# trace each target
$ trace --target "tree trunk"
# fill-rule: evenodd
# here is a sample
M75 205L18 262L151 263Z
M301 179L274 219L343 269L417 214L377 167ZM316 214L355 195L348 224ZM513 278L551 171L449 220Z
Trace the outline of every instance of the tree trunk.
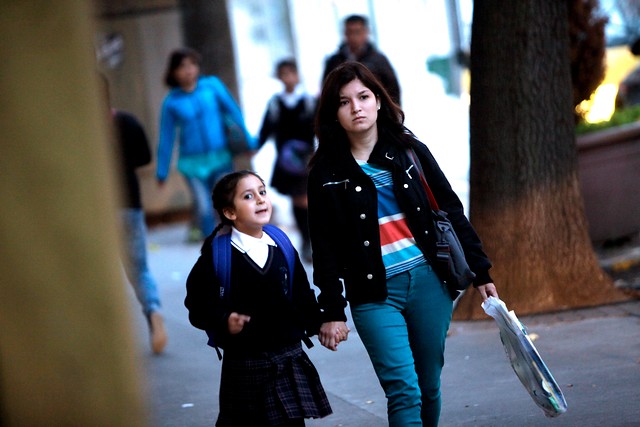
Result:
M520 315L596 305L624 300L626 296L614 288L611 280L600 268L589 238L578 177L572 105L572 87L570 74L567 2L554 0L524 1L475 0L471 52L471 70L470 145L471 149L470 194L471 219L494 265L492 272L501 299ZM459 319L486 318L477 292L467 292L460 300L454 318Z
M235 67L235 58L228 13L226 1L196 0L180 0L180 6L182 11L184 34L186 45L198 51L202 56L201 70L203 74L212 74L218 76L225 84L237 101L239 99L237 79Z

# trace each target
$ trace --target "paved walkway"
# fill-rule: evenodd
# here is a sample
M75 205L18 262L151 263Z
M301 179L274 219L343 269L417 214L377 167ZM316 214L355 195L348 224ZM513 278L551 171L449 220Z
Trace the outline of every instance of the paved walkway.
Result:
M494 321L453 322L446 350L446 363L442 378L443 407L440 426L595 426L599 427L640 426L640 301L634 301L596 308L520 318L531 334L537 335L535 345L563 392L568 404L568 412L555 419L546 418L521 385L506 358ZM147 344L146 326L141 315L135 318L142 358L147 376L147 391L153 427L213 426L217 413L220 364L213 350L207 347L205 334L189 325L183 302L185 294L184 281L198 254L199 246L183 244L186 228L181 224L154 228L150 233L150 266L159 281L170 340L166 352L160 356L152 356ZM335 354L318 345L307 352L317 367L335 413L325 419L308 421L307 426L347 426L378 427L386 426L386 400L353 325L350 338ZM132 293L132 306L137 309Z

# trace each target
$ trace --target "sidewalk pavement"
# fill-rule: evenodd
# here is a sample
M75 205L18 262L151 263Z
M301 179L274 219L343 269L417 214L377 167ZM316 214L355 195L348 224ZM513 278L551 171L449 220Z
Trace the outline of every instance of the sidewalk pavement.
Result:
M519 317L530 333L536 335L535 346L563 392L568 404L568 411L557 418L546 418L519 381L508 361L500 340L496 323L488 316L486 321L453 322L447 343L442 381L443 405L440 426L530 426L597 427L640 426L640 300L636 299L620 304L541 315ZM183 303L186 277L199 253L199 245L185 244L186 228L182 223L153 228L149 234L151 270L159 282L169 340L165 353L156 357L150 352L145 320L136 311L136 329L149 404L151 425L155 427L186 427L213 426L217 415L220 363L213 349L207 347L205 333L190 326ZM340 344L338 352L332 352L317 344L308 353L318 370L334 411L333 415L321 420L308 420L306 426L386 427L386 400L355 329L349 319L352 331L347 342ZM131 292L133 311L139 308Z

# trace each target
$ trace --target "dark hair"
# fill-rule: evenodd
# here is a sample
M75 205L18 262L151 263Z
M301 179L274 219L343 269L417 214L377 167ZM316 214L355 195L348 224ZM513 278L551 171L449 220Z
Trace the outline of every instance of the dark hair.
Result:
M165 84L172 88L180 86L174 76L175 70L179 68L182 62L186 58L191 59L195 64L200 65L201 63L201 55L193 49L189 48L182 48L175 50L170 54L164 78Z
M403 125L405 115L399 105L395 103L380 82L367 67L357 62L349 61L342 64L329 73L323 85L319 100L315 123L316 135L318 139L318 148L309 164L313 164L318 158L340 151L335 149L349 149L349 141L345 131L337 119L337 113L340 103L340 92L343 87L356 79L361 81L364 86L371 90L380 102L377 120L379 139L383 138L387 141L405 146L409 143L405 135L411 135Z
M295 72L299 71L298 70L297 64L295 60L290 58L285 59L281 60L276 64L276 76L280 76L282 69L286 68L290 68Z
M368 20L366 16L355 14L354 14L347 16L344 20L344 24L345 26L349 24L361 24L366 27L368 27Z
M216 183L212 192L212 198L213 206L217 213L220 219L220 223L213 232L214 237L220 229L226 225L232 225L232 222L224 214L224 209L230 208L234 208L233 200L235 196L236 188L240 180L248 176L256 176L264 185L264 180L255 172L248 170L240 170L225 175Z

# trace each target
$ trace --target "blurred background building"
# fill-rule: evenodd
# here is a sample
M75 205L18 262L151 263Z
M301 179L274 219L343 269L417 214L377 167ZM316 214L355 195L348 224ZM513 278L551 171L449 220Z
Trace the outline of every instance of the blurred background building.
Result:
M402 90L402 103L408 127L429 145L464 203L468 197L468 104L469 76L464 64L469 52L473 1L469 0L403 0L399 2L380 0L94 0L99 29L94 41L100 68L110 80L114 106L134 113L143 121L152 142L156 145L160 105L167 90L162 81L168 55L173 49L183 46L194 47L203 53L203 72L218 75L230 88L241 106L250 132L257 133L267 101L281 87L274 75L274 63L285 57L294 57L298 62L302 82L309 93L319 93L324 59L336 50L342 39L342 20L347 14L358 13L369 17L373 42L388 57L396 71ZM620 83L638 66L638 58L631 53L629 46L640 34L640 19L631 0L600 0L601 12L610 18L606 27L607 51L607 72L604 80L587 105L589 121L606 120L612 115ZM160 219L177 212L187 212L191 201L181 178L177 173L171 174L167 188L159 191L155 183L153 164L142 171L142 194L149 219ZM267 143L254 159L252 166L268 180L273 159L273 146ZM627 81L621 88L632 92L633 81ZM277 204L287 202L275 194Z
M198 33L208 28L193 28L211 22L209 31L216 32L228 18L230 38L228 48L232 54L220 58L224 44L209 55L204 51L203 72L219 75L233 91L242 108L250 132L257 133L269 97L281 88L274 74L274 63L285 57L296 57L303 84L310 93L319 93L325 58L336 50L342 39L342 20L347 14L357 13L369 16L372 39L379 49L387 55L395 69L403 91L402 103L407 115L407 125L425 141L439 138L445 126L455 134L447 137L462 141L461 150L467 151L466 100L457 93L447 94L444 88L458 87L460 71L455 62L443 68L442 61L454 56L461 43L468 47L472 0L453 0L446 2L431 0L405 0L398 2L367 0L250 0L181 1L175 0L117 1L95 0L99 31L94 41L100 68L110 81L114 106L134 113L143 121L152 142L156 145L160 105L167 90L162 81L168 55L174 48L198 43ZM168 188L159 191L155 184L153 164L142 171L142 192L148 216L155 217L186 210L191 201L178 173L170 177ZM254 159L254 168L268 178L273 149L268 143ZM430 73L426 64L429 58L440 59L440 75ZM457 187L463 194L466 190L466 172ZM195 8L199 8L200 17L199 23L189 18ZM449 141L442 148L441 158L453 147ZM444 69L451 78L448 82L442 79Z

